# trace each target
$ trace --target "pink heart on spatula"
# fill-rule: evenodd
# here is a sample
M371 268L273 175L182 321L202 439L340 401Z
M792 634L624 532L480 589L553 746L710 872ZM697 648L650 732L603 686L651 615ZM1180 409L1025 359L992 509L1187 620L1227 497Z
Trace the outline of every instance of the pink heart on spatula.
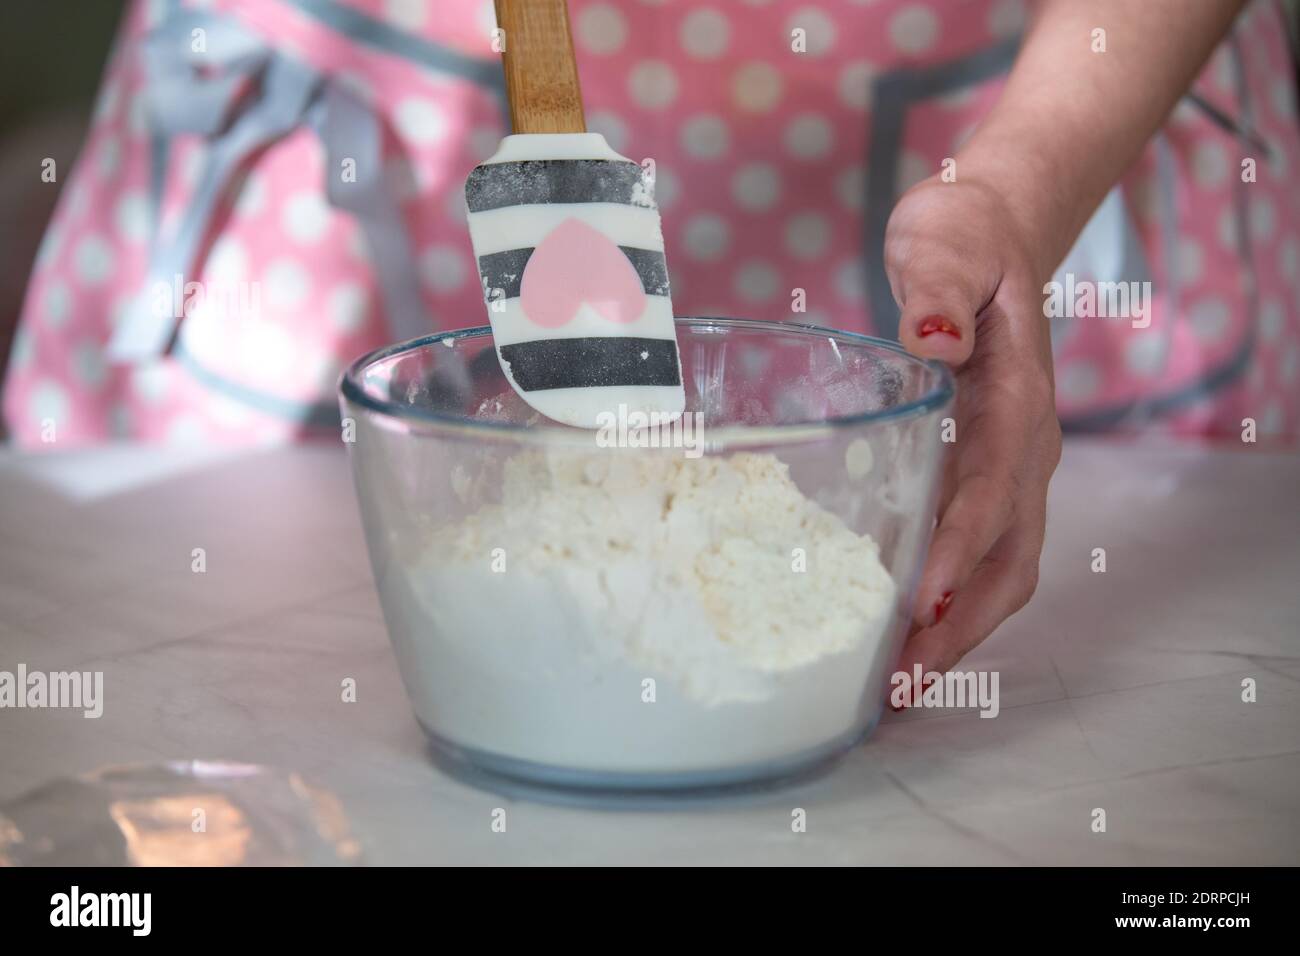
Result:
M520 292L522 309L528 319L545 328L559 328L572 320L584 303L612 323L632 323L642 315L646 307L646 297L640 277L623 251L599 231L578 219L568 218L550 232L534 250L525 267Z

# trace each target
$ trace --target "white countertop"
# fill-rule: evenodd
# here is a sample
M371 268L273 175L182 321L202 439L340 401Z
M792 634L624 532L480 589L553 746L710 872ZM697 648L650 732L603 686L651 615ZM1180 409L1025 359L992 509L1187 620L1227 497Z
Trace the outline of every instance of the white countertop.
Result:
M1052 491L1049 532L1037 598L967 660L969 667L1001 671L1001 714L994 720L952 711L888 715L875 736L818 779L736 804L666 812L595 812L513 801L454 782L432 766L400 684L371 581L344 452L332 446L283 449L233 455L126 448L35 456L0 453L0 669L103 670L106 712L96 721L74 711L0 710L0 802L51 778L114 763L220 757L292 768L340 796L369 863L878 863L1295 864L1300 861L1300 457L1249 447L1211 452L1194 446L1069 443ZM357 703L341 702L341 680L357 679ZM1107 549L1107 574L1089 570L1096 546ZM206 574L191 572L192 548L206 549ZM1091 832L1092 809L1106 809L1107 832ZM1241 701L1246 676L1257 680L1258 702ZM806 810L807 832L792 833L791 811ZM505 833L490 827L496 807L508 809Z

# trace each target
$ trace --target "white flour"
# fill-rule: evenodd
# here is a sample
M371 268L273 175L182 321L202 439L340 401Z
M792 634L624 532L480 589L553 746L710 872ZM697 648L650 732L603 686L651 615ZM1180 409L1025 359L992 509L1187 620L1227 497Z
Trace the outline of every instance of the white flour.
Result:
M600 770L704 769L788 756L826 743L860 724L861 703L892 614L895 588L870 537L857 535L800 492L777 457L760 453L698 459L623 451L589 455L524 453L506 462L500 502L437 532L422 555L402 570L397 648L417 711L430 729L457 743L522 759Z

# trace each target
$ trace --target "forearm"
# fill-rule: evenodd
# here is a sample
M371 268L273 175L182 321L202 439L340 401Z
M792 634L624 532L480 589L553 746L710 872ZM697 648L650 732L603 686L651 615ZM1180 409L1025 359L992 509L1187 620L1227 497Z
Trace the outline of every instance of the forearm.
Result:
M1055 268L1108 190L1129 166L1189 86L1243 5L1245 0L1041 0L1000 101L957 157L957 178L974 176L998 190L1005 198L1033 247L1032 256L1044 276ZM1093 52L1095 29L1105 30L1105 52Z

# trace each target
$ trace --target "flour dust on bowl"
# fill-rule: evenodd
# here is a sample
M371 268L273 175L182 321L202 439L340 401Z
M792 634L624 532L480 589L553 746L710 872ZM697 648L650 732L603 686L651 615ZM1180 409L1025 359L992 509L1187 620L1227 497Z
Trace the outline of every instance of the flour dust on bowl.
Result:
M908 624L911 596L930 533L941 458L941 423L954 393L949 372L879 340L807 326L728 319L678 319L687 415L672 424L644 423L612 408L597 432L556 425L524 404L503 376L487 328L430 336L372 353L351 366L341 384L343 416L355 423L350 455L374 574L397 662L417 717L443 758L476 777L598 792L672 792L760 783L806 770L852 745L877 721Z

